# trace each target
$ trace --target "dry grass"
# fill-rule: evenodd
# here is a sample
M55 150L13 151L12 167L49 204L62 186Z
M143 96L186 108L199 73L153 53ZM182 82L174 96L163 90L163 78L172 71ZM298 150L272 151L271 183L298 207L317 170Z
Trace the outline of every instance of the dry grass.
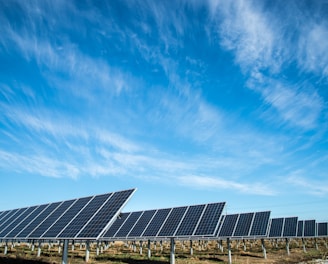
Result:
M313 240L307 240L307 253L303 252L301 241L294 240L290 244L290 255L287 254L284 241L278 241L278 243L272 243L266 240L267 259L264 259L260 241L246 241L246 251L244 251L243 244L236 241L232 241L232 261L236 264L256 264L263 263L268 264L293 263L308 262L315 259L327 259L328 251L324 240L318 240L318 251ZM169 243L163 243L163 247L161 251L159 243L156 243L156 249L152 242L152 255L150 259L147 258L147 246L145 242L142 255L139 254L139 242L135 250L130 243L126 244L121 242L116 242L97 256L96 253L96 244L91 245L90 259L88 263L95 264L112 264L116 263L139 264L147 264L145 263L160 264L169 263L170 251L170 247ZM218 247L217 242L213 241L206 243L196 241L193 247L193 255L190 254L189 242L183 244L179 242L176 243L176 264L189 264L187 263L200 264L227 263L228 257L225 243L223 243L223 252ZM3 254L4 247L0 247L0 263L6 263L10 264L15 263L40 264L47 263L58 264L62 262L62 254L58 252L58 247L56 244L49 249L47 244L43 245L41 257L37 257L37 250L32 251L27 244L20 244L12 248L9 246L7 256ZM76 244L74 252L69 252L68 262L72 264L78 264L85 263L85 249Z

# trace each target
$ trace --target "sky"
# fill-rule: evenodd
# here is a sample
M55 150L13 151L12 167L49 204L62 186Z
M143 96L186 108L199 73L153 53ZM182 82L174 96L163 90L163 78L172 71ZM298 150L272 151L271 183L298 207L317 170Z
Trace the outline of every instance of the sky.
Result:
M279 0L275 1L260 0L248 1L230 0L127 1L0 0L0 186L1 190L0 211L80 197L136 188L137 190L123 211L144 210L216 202L226 202L224 213L238 213L271 210L271 218L296 216L304 220L328 221L328 1Z

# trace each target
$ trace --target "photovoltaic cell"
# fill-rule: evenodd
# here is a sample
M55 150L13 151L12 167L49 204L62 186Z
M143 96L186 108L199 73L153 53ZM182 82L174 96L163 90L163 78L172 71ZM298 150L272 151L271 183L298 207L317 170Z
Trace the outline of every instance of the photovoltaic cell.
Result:
M225 203L215 203L213 204L207 204L204 214L203 214L195 232L194 233L195 236L209 236L214 235L219 223L220 218L225 205Z
M315 237L315 229L316 225L315 220L305 220L304 223L304 237Z
M110 238L114 237L117 232L124 223L128 217L129 217L131 213L122 213L114 222L105 233L103 236L105 238Z
M234 233L233 237L244 237L249 235L250 229L252 222L254 214L255 213L247 213L243 214L240 214Z
M39 207L35 210L27 217L18 225L9 233L6 236L6 238L15 238L18 233L22 231L36 216L48 206L48 204L39 206Z
M289 218L285 218L284 225L283 233L282 236L286 238L291 237L296 237L297 231L297 226L298 218L296 217L287 217Z
M265 236L267 235L267 231L270 218L270 211L267 211L263 212L256 212L254 218L250 234L250 236L257 236L255 237Z
M135 212L131 213L129 217L124 223L120 229L116 234L115 237L123 237L121 238L127 237L130 231L136 223L139 218L143 212L141 211L137 211L139 212Z
M76 200L68 200L70 201L65 201L61 203L61 205L54 210L50 215L46 216L46 218L42 220L41 218L41 222L42 221L37 227L37 228L32 231L27 237L30 238L40 238L55 222L75 201L76 203ZM21 234L19 234L19 237L21 237Z
M197 205L193 206L190 206L187 211L185 216L182 221L175 235L178 236L190 236L192 235L203 212L205 207L205 205Z
M9 214L9 211L2 211L0 215L0 223L2 219L8 212Z
M282 235L284 222L284 218L274 218L272 219L271 220L271 224L269 233L269 237L273 238L274 237L281 237Z
M161 227L165 221L171 209L162 209L158 210L153 218L147 227L144 233L143 234L144 237L155 237L159 231Z
M94 216L80 232L75 238L98 238L99 235L104 232L106 227L119 212L128 200L130 196L134 193L135 189L118 192L115 192L107 201L96 213Z
M327 237L328 235L328 223L326 222L322 222L324 223L317 223L317 236L320 237Z
M0 225L0 233L5 227L6 229L7 225L11 223L11 220L12 218L15 219L16 212L17 213L22 209L15 209L13 210L12 210L1 220Z
M233 236L233 232L237 223L238 217L239 219L239 214L233 214L231 215L227 215L225 216L222 224L219 231L218 237L231 237Z
M173 208L170 214L166 220L164 224L159 232L157 236L167 237L169 236L173 236L179 225L187 209L187 207L175 207L177 208Z
M305 221L301 220L299 222L298 220L297 231L297 237L303 237L304 222Z
M43 220L47 218L61 203L59 202L55 203L53 203L51 204L30 223L23 228L21 230L15 237L16 238L24 238L28 236L33 230L41 224Z
M62 230L59 235L57 232L59 238L74 238L78 233L85 225L89 219L93 216L112 194L103 194L105 195L100 195L92 198L91 200L87 198L83 202L81 201L78 206L72 207L71 212L68 212L64 215L71 215L74 217L67 218L63 221L64 217L61 218L61 224L57 224L57 226L62 226L61 228L53 227Z
M33 207L28 208L25 210L13 221L4 229L0 233L0 237L4 237L10 232L18 225L30 214L38 207L35 206Z
M131 231L128 236L131 237L140 237L149 223L153 217L156 211L157 210L147 210L149 211L145 211L139 219L138 221Z

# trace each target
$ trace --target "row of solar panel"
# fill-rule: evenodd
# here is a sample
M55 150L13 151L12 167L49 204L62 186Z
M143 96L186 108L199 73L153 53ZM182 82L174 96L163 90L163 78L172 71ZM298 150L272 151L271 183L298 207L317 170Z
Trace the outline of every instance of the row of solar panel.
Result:
M101 234L115 218L131 196L136 190L132 189L127 191L115 192L106 194L59 202L0 212L0 239L40 239L77 238L81 239L88 238L98 238Z
M228 237L266 237L267 233L268 224L270 219L270 211L266 211L264 212L249 213L237 214L225 215L218 231L217 236L221 238Z
M255 213L250 213L226 215L223 218L218 231L217 237L222 238L234 238L261 237L280 238L303 237L324 237L328 236L327 230L328 228L328 223L316 223L315 220L304 220L298 221L298 217L277 218L269 219L270 212L259 212Z
M298 221L297 217L270 219L270 211L227 215L221 217L225 203L217 203L180 207L143 211L123 213L116 219L120 211L135 190L124 191L60 202L0 212L0 239L125 239L148 238L177 237L199 237L236 238L251 238L268 237L272 238L291 237L304 237L327 236L327 223L315 223L315 220Z
M160 237L181 237L204 236L214 236L219 224L219 222L225 203L211 203L213 204L208 204L189 206L152 210L124 213L118 218L102 237L102 239L137 238L145 237L149 238Z
M283 238L294 237L324 237L328 236L328 222L318 223L314 220L300 220L299 222L297 217L290 217L288 218L279 218L271 219L270 230L268 236L271 238L278 238L285 237Z

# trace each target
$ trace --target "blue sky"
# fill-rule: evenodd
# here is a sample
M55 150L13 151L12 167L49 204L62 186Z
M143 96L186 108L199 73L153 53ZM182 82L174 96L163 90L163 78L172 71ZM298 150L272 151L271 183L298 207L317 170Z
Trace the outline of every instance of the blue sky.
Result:
M226 213L272 210L272 217L291 216L327 222L328 185L328 1L320 1L163 1L28 1L0 0L0 138L1 210L133 188L138 188L125 210L137 210L226 201Z

